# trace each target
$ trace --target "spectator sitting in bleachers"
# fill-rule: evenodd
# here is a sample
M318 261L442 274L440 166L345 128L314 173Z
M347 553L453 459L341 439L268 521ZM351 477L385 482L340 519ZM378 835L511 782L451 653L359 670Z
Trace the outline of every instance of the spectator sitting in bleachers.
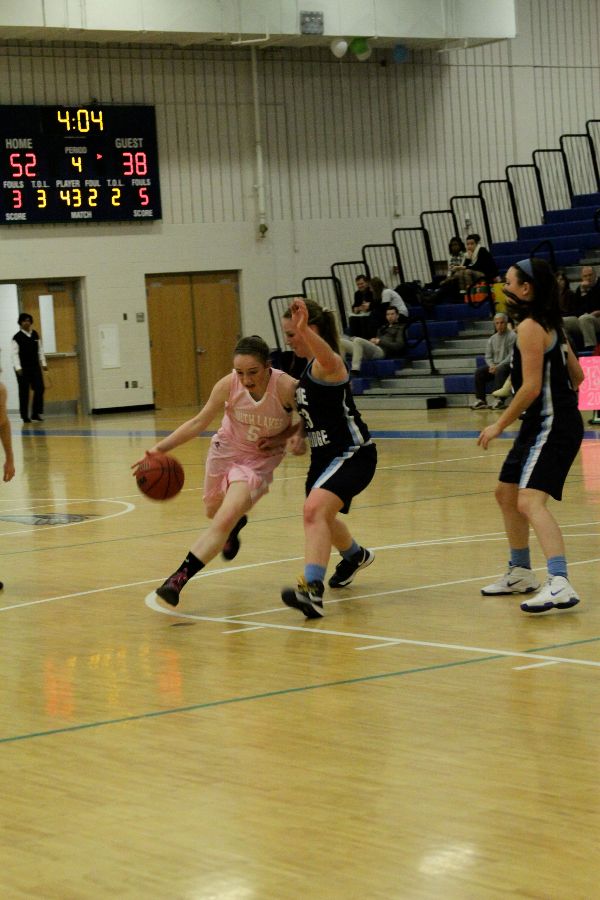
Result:
M465 245L459 237L455 236L450 239L448 247L449 254L445 278L450 278L458 269L463 268L466 251Z
M467 291L479 281L486 281L489 285L498 278L498 269L492 254L481 243L481 237L474 233L467 236L466 241L466 252L462 259L453 264L451 273L441 283L433 298L435 303L446 302L462 302ZM452 242L458 239L454 238L450 242L449 247L456 246Z
M407 325L407 316L401 316L396 305L390 305L385 312L386 324L379 328L376 336L368 340L357 336L351 337L343 334L340 340L341 349L344 354L352 354L351 375L356 376L360 374L360 370L363 359L396 359L402 357L405 352L405 333Z
M371 288L373 295L372 310L372 314L378 328L386 323L386 312L389 307L396 307L400 316L404 316L407 321L409 317L408 309L403 299L397 292L390 288L385 286L384 282L378 277L371 278Z
M371 303L373 299L373 295L369 279L363 274L358 274L355 279L356 288L353 299L352 310L353 314L368 313L371 311Z
M373 293L370 281L365 274L360 274L355 277L356 289L353 299L352 306L352 312L348 318L348 324L351 335L358 336L368 339L374 335L377 327L372 313L373 309Z
M579 301L576 294L570 287L570 280L567 274L563 269L556 272L556 277L559 287L559 305L563 317L578 315L577 308Z
M504 313L496 313L494 317L495 333L488 339L485 356L485 364L477 368L475 374L475 389L476 401L471 405L471 409L480 409L489 408L486 399L486 387L489 381L493 380L493 389L498 390L503 386L510 371L510 364L513 347L516 341L516 332L508 327L508 316ZM503 397L497 397L490 407L499 410L505 406Z
M572 306L573 314L565 316L563 320L567 336L576 350L586 350L593 349L600 340L600 283L593 266L587 265L581 268L581 282L575 293L575 299Z

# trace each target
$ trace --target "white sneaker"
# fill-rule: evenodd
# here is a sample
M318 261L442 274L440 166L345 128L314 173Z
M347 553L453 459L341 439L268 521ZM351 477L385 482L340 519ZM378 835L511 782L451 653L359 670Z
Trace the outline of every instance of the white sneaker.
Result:
M471 404L470 408L473 410L484 409L488 409L487 404L484 400L478 399L473 403Z
M481 589L481 594L486 596L491 595L505 595L530 593L536 591L540 588L540 584L532 570L522 567L515 566L511 568L509 565L509 570L495 582Z
M491 405L490 409L496 410L503 409L505 405L504 400L501 398L497 398L499 399L494 400Z
M547 583L534 597L521 604L521 610L528 613L545 613L555 608L560 610L569 609L577 605L581 600L565 576L556 576L549 576Z
M509 397L512 391L511 386L511 381L509 377L504 385L500 388L492 392L492 396L505 399Z

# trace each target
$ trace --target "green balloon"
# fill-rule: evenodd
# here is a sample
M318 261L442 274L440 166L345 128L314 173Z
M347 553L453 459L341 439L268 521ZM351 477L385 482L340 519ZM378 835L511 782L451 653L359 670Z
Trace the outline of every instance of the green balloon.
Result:
M349 46L350 51L356 54L364 53L368 50L368 46L367 39L363 37L354 37Z

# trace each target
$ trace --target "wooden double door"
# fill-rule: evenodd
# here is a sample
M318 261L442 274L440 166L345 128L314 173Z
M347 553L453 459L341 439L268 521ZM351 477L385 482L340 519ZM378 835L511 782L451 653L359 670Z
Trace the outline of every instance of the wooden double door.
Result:
M239 285L237 272L213 272L193 274L163 274L146 276L146 286L154 401L157 408L180 406L199 406L205 403L215 382L231 370L233 349L240 336Z

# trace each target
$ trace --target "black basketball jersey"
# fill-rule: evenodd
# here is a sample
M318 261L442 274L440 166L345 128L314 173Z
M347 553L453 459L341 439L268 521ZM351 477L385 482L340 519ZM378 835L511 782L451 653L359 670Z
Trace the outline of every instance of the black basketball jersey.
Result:
M544 354L542 378L542 387L539 395L525 412L526 419L551 417L559 411L577 411L578 406L577 393L572 384L569 376L567 362L568 357L566 336L561 332L558 336L555 331L553 342ZM511 380L514 392L520 388L523 382L522 361L517 341L514 346L511 367Z
M296 391L296 401L298 411L303 420L307 439L312 455L332 459L346 452L355 450L371 442L371 436L354 403L349 382L333 383L316 380L311 373L314 359L306 367L300 378Z

